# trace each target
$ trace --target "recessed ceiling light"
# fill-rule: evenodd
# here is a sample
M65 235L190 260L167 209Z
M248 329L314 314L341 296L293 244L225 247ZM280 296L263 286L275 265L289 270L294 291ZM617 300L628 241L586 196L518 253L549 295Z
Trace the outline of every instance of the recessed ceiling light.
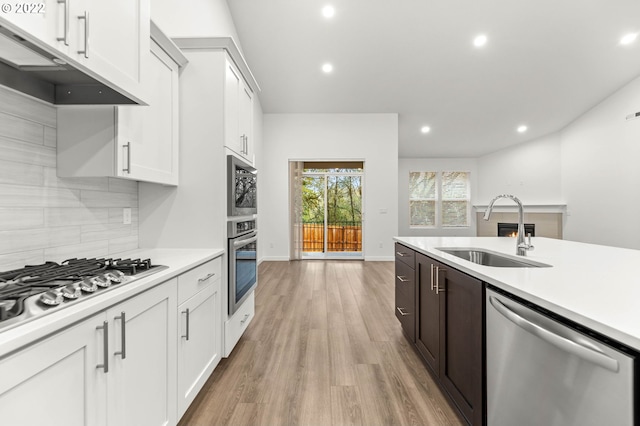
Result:
M332 18L335 14L335 9L334 7L330 5L327 5L322 8L322 15L326 18Z
M518 127L517 130L519 133L523 133L527 131L527 129L528 129L526 125L522 125Z
M620 39L620 44L624 45L628 45L634 42L636 39L638 35L638 33L631 33L627 34Z
M326 73L331 73L333 70L333 65L329 63L326 63L322 65L322 71Z
M430 128L429 126L425 126L421 127L421 132L424 134L429 133L431 129Z
M476 36L473 41L474 46L479 47L483 47L487 42L487 36L483 34Z

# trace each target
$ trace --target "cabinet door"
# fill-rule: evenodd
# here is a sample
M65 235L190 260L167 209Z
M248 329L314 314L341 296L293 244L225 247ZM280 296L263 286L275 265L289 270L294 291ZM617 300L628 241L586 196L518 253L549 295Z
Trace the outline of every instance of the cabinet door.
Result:
M215 283L207 287L179 306L178 312L179 318L178 363L178 417L182 416L202 387L221 358L222 340L220 281L219 278Z
M252 117L253 111L253 107L252 92L242 80L239 90L239 128L240 138L243 143L241 154L253 164L253 133L252 129L253 123Z
M105 317L101 315L92 318L22 350L11 356L0 361L0 422L4 425L58 425L62 426L103 425L106 421L106 378L109 374L96 366L104 364L105 348L104 334L106 330L102 329Z
M440 379L443 385L463 414L471 424L482 424L483 414L482 396L483 346L483 299L483 282L440 263L439 267L441 311L440 332Z
M178 90L179 86L178 73L178 66L156 43L152 41L150 61L144 83L149 92L149 106L118 107L117 120L117 137L119 146L116 153L119 160L118 175L138 180L178 185L178 142L179 138L178 125Z
M112 368L108 379L109 425L160 425L175 424L176 420L175 399L176 355L175 337L177 333L176 326L176 312L177 279L172 279L108 310L107 315L113 327L111 350Z
M440 294L436 294L435 287L435 269L438 264L426 256L416 253L418 314L416 338L416 345L435 374L438 374L440 367L441 338L440 333L441 303Z
M236 153L241 154L243 150L243 140L241 136L239 124L240 110L240 97L241 75L228 60L226 62L224 100L224 123L225 145Z
M61 52L66 53L69 51L70 33L70 21L71 17L69 7L68 0L60 2L57 0L41 0L37 2L5 2L6 7L11 7L11 13L2 13L0 19L1 26L3 18L33 37Z
M104 79L111 82L138 100L148 103L147 95L143 83L143 78L149 55L150 41L150 0L70 0L72 8L72 19L77 29L76 50L84 53L77 53L78 60ZM77 19L80 15L84 19Z

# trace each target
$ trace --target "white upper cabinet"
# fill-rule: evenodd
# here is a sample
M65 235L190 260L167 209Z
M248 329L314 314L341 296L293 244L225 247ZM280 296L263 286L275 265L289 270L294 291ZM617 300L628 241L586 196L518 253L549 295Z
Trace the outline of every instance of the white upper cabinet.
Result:
M42 47L49 46L48 50L66 62L72 63L92 77L112 87L137 103L148 104L148 95L143 81L149 53L150 17L150 0L47 0L42 2L13 2L9 5L14 9L29 7L29 14L14 10L10 13L3 13L0 18L0 25L7 21L10 29L15 31L22 37Z
M76 33L76 42L79 48L76 52L81 62L99 75L145 103L149 103L149 91L144 79L150 45L150 0L87 0L83 2L72 0L67 0L72 6L72 17L76 20L75 25L79 26Z
M225 66L225 91L224 95L225 103L225 145L237 154L243 157L253 164L254 159L252 133L252 122L253 100L252 91L243 79L242 75L231 61L227 58Z
M71 29L71 11L68 2L73 0L66 0L59 3L58 0L48 0L37 3L38 7L31 10L34 13L21 13L23 10L13 10L8 13L4 13L0 14L0 24L3 18L33 37L63 53L66 54L70 51ZM12 8L18 4L8 3Z
M186 64L186 60L175 46L173 51L156 44L156 36L151 44L151 54L144 80L150 94L149 106L102 106L60 107L58 111L58 175L66 177L109 176L178 186L179 142L179 67ZM167 50L172 51L172 56L167 55Z

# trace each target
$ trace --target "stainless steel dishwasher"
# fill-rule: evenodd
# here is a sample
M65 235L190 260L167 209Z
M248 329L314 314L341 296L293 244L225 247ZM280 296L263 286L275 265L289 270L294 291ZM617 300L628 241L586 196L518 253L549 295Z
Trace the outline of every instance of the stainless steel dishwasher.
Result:
M498 292L486 289L487 387L487 422L489 426L567 425L634 425L634 355L618 350Z

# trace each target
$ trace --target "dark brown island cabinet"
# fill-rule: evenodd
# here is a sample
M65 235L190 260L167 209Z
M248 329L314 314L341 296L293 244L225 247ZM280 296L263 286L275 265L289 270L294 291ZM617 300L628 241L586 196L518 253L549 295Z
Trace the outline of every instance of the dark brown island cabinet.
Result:
M484 284L479 280L396 242L396 314L409 341L413 343L438 382L469 424L480 425L485 424L484 381Z

